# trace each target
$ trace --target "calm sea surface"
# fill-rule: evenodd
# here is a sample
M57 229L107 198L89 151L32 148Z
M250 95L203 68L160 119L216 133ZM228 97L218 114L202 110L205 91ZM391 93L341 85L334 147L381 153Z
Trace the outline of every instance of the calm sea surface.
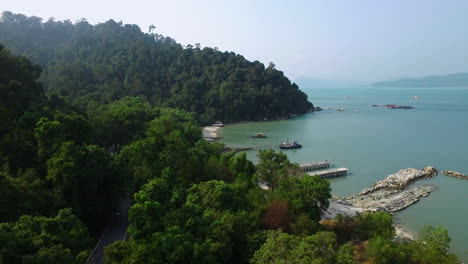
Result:
M304 145L302 149L285 151L291 161L299 163L328 160L336 167L345 167L350 169L351 175L330 180L334 195L343 196L355 193L392 173L405 168L421 168L425 166L434 166L440 170L453 170L468 174L468 88L339 88L335 89L305 89L314 105L324 108L323 112L307 114L290 120L232 125L222 129L223 142L229 146L236 146L240 147L276 145L283 140L297 140ZM464 261L468 261L468 181L452 178L440 174L432 179L419 182L435 185L438 189L429 196L405 210L395 214L395 221L402 224L416 234L425 224L442 225L447 228L452 239L452 250L460 256ZM409 110L387 109L383 107L371 107L371 104L389 104L410 105L417 108ZM263 139L250 139L257 132L265 132L269 138ZM250 150L247 156L256 161L256 152ZM339 107L345 108L344 112L335 111ZM413 96L419 96L420 100L413 100Z

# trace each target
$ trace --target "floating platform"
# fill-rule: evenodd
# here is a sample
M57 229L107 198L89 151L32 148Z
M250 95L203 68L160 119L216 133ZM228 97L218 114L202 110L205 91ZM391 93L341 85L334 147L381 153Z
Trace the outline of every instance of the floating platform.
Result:
M346 168L338 168L336 169L332 169L314 172L309 172L308 174L312 176L317 175L321 177L322 178L331 178L341 176L346 176L348 171L348 169Z
M326 169L330 167L330 164L328 160L324 160L326 161L315 162L302 164L301 163L300 168L307 172L308 171L318 170L322 169Z

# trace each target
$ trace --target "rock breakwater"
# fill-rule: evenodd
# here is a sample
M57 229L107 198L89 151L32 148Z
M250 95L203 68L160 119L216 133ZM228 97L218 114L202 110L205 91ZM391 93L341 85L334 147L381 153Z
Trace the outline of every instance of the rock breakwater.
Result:
M364 195L360 194L351 196L342 200L353 206L361 208L365 211L379 211L394 212L402 210L419 201L420 198L428 196L431 192L435 190L435 186L425 185L399 191L397 190L383 190L383 189Z
M402 190L411 184L418 180L430 178L437 174L437 170L432 167L426 167L421 170L418 170L413 168L405 169L401 170L394 174L389 175L384 179L375 183L372 187L363 190L358 194L362 195L366 195L374 192L380 190L385 190L389 191L393 190L398 191Z
M427 196L436 189L433 185L423 185L410 188L409 185L421 179L428 179L438 174L437 170L432 167L426 167L420 170L410 168L402 170L388 176L384 179L375 183L369 188L364 189L359 193L345 198L333 197L330 201L329 207L327 211L322 212L321 219L331 219L335 218L337 214L352 217L365 211L379 211L394 212L402 210L417 202L423 197ZM397 237L408 239L414 239L414 236L400 227L395 226L397 233Z
M445 171L445 170L440 173L445 175L461 179L468 180L468 175L465 175L456 171Z
M411 188L407 187L418 180L430 178L437 174L437 170L432 167L426 167L420 170L413 169L413 168L401 170L388 176L384 179L375 183L369 188L364 189L360 193L344 198L333 201L348 208L359 208L363 211L378 211L395 212L406 208L419 201L420 197L427 197L430 193L436 189L434 186L428 185L424 185Z

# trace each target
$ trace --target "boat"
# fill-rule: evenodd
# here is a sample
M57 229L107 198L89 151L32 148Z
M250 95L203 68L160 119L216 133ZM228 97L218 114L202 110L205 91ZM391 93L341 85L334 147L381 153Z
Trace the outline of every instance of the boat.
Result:
M413 96L413 100L418 100L421 99L417 96Z
M411 106L407 106L395 105L391 104L389 105L385 105L386 108L391 109L413 109L415 108Z
M253 136L250 137L254 138L266 138L267 137L265 133L257 133Z
M303 146L296 141L289 142L288 139L286 142L282 142L279 146L280 149L293 149L300 148Z
M214 123L213 122L212 126L219 127L224 127L224 124L222 122L218 121Z
M372 104L372 107L378 107L380 106L376 104Z
M337 111L344 111L344 108L339 108L337 109L335 110Z

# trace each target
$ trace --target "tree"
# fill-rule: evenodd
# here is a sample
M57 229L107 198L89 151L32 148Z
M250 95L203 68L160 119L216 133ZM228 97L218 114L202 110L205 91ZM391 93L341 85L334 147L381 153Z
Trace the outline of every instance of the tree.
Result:
M250 262L255 264L268 263L289 263L293 264L298 263L316 263L333 264L337 263L337 247L335 235L330 232L318 232L317 234L309 236L299 236L289 235L280 231L270 231L266 241L255 253Z
M389 239L393 238L395 234L395 230L393 224L392 215L385 212L376 212L374 213L370 212L366 212L356 217L355 223L356 225L356 234L362 239L367 239L379 236L383 238Z
M349 241L348 243L346 243L339 248L337 255L337 264L353 264L355 263L354 256L354 250L352 245Z
M297 259L296 263L327 263L332 264L336 263L336 255L337 251L336 236L333 232L319 232L314 235L308 236L303 238L299 245L290 253Z
M65 142L57 152L47 162L47 179L51 181L55 190L67 206L73 207L80 219L90 227L92 231L96 230L101 219L105 219L107 215L115 208L120 192L119 186L120 182L119 173L115 170L112 157L100 147L91 145L83 146L78 145L72 142Z
M295 237L282 232L274 231L269 231L266 242L262 245L260 249L256 251L250 263L257 264L271 264L290 263L294 263L294 257L292 254L292 250L299 245L299 240Z
M302 235L300 234L307 235L311 235L315 233L318 229L319 226L317 222L311 219L308 215L304 213L296 217L296 218L293 223L291 223L292 232L297 235Z
M65 139L63 135L63 131L61 122L56 121L52 121L48 119L43 117L38 122L34 131L38 147L38 155L41 159L46 160L59 148L61 144Z
M134 138L142 137L148 126L149 121L156 115L152 111L150 104L144 99L140 97L125 97L109 104L99 106L95 104L88 104L88 112L96 134L96 143L106 147L113 145L123 145L128 143Z
M275 200L270 202L266 209L264 214L262 218L262 224L264 228L271 229L280 229L286 232L291 232L291 227L292 215L290 206L288 202L286 201Z
M63 209L54 217L35 217L27 215L22 216L18 221L14 222L0 224L0 258L6 263L23 263L21 259L30 259L34 263L74 263L74 259L81 251L85 250L91 246L91 240L87 231L79 219L74 216L71 209Z
M278 186L280 180L288 177L288 170L290 169L291 165L287 157L284 153L280 152L276 152L270 149L271 150L260 150L258 154L259 161L256 167L256 171L257 179L262 182L266 183L269 188L274 189Z
M308 176L308 175L301 178L293 177L281 180L275 194L278 196L286 198L290 203L296 214L306 213L310 218L317 221L320 220L320 214L322 210L327 210L331 196L331 190L329 181L325 179L322 179L318 176Z
M221 210L225 210L238 208L241 205L235 204L236 200L234 188L230 185L222 181L214 181L203 182L192 186L189 190L189 194L186 200L190 203L199 204L205 208L211 208Z
M457 256L448 252L449 250L449 244L451 240L446 229L445 229L440 226L435 227L431 226L425 226L420 233L420 237L417 242L411 245L412 253L411 258L414 262L419 263L425 264L434 263L451 264L460 263L460 262Z
M405 252L405 247L401 246L387 238L382 237L378 236L375 236L368 241L368 246L366 252L367 257L371 259L374 263L379 264L405 263L410 262L408 252Z

